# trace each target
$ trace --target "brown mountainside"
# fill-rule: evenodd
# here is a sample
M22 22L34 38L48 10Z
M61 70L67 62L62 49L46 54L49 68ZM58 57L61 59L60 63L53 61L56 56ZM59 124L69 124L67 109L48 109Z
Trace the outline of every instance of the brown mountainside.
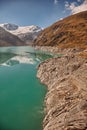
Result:
M17 46L24 45L24 42L21 40L16 36L8 32L1 27L0 28L0 46Z
M87 48L87 11L85 11L74 15L72 15L66 18L55 23L51 26L43 30L35 41L34 45L47 46L57 46L62 48L77 47L83 48Z

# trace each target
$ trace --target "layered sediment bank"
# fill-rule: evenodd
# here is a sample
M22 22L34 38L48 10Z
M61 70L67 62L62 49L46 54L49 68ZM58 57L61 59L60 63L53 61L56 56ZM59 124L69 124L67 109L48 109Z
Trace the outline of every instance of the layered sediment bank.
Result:
M48 86L48 90L47 94L45 98L46 110L46 114L45 118L43 122L43 129L46 130L86 130L87 128L87 60L86 58L82 58L77 56L72 53L72 54L61 56L63 57L56 58L52 58L47 60L39 65L38 68L37 76L40 80L43 83Z

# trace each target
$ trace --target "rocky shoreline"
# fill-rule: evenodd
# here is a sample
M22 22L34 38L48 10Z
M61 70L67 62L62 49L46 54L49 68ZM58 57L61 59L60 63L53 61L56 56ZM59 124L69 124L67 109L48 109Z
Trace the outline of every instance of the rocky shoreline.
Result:
M38 67L37 77L39 78L41 82L45 84L48 88L48 90L47 94L45 98L46 110L46 114L45 118L43 122L43 130L87 130L87 58L82 58L77 55L80 51L77 51L74 49L73 51L67 50L66 54L65 51L60 51L58 52L64 52L65 55L61 57L53 58L47 60L40 64ZM76 51L76 52L77 53L73 52L74 51Z
M77 48L66 48L68 49L64 48L64 49L56 47L48 46L34 46L35 50L38 50L50 53L55 54L60 54L69 55L74 54L78 54L84 50L85 49ZM87 50L86 49L86 51L87 51Z

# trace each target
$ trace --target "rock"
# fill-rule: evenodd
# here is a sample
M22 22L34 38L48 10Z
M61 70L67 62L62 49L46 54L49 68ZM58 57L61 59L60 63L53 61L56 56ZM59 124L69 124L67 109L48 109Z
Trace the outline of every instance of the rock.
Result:
M43 122L43 129L46 130L86 130L87 128L87 59L81 58L74 55L65 55L67 56L63 56L60 58L53 58L49 59L42 63L38 66L38 71L37 76L41 81L43 83L48 86L48 91L45 99L46 109L46 114L45 118Z

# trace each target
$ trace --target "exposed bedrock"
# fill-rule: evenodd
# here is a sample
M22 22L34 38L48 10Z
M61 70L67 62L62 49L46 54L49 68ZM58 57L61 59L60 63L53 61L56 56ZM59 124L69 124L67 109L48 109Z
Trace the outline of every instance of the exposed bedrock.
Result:
M64 56L60 58L55 58L49 59L42 63L38 66L38 71L37 76L41 81L43 83L48 86L48 91L45 99L46 109L46 114L45 118L43 122L43 129L46 130L87 130L87 59L80 58L73 55L69 55L71 56Z

